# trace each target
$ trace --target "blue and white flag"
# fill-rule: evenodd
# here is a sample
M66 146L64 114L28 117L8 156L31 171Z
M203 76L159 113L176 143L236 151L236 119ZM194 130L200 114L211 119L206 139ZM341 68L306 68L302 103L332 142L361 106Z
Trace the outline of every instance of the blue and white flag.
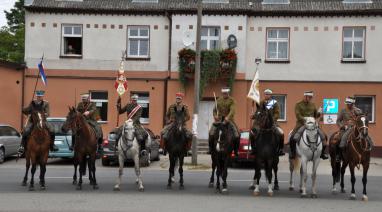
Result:
M46 87L47 84L47 80L43 64L43 60L41 60L41 61L38 65L39 72L43 83Z

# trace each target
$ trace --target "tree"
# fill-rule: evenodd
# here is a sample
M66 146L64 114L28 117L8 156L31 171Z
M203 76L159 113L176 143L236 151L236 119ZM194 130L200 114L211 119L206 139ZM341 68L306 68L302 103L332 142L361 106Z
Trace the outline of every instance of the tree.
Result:
M22 63L24 62L25 42L25 17L24 0L17 0L13 8L9 11L4 11L6 15L7 21L8 26L2 27L0 30L0 59L9 61L13 62Z

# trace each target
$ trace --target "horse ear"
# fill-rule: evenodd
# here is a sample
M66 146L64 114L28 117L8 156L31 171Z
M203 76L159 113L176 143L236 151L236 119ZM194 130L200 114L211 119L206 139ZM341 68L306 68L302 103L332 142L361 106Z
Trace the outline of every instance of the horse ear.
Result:
M71 112L72 110L70 106L68 106L69 111Z

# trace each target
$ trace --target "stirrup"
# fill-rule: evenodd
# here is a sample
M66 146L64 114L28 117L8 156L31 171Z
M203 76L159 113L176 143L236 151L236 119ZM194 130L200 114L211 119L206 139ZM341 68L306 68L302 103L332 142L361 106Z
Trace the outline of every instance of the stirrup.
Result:
M143 149L140 153L141 156L146 156L147 154L147 150L145 149Z

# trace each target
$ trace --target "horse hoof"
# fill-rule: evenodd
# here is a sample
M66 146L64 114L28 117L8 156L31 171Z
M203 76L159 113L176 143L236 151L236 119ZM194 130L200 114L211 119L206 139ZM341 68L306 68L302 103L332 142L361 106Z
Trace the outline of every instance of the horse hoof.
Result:
M116 187L113 188L113 191L120 191L120 188L116 186Z
M175 183L175 178L173 177L171 177L171 182L174 183Z
M336 195L337 193L337 189L335 188L334 187L331 191L333 195Z
M223 194L228 194L228 189L227 188L223 188L221 192Z
M311 198L314 199L318 198L318 195L316 194L311 194Z
M362 200L362 201L367 202L368 201L368 197L365 195L363 195Z
M33 187L29 187L29 191L35 191L35 188Z
M301 189L300 188L299 193L303 193L303 190Z
M272 197L274 193L272 192L268 192L268 196L271 197Z
M341 189L341 193L346 193L346 190L345 189Z
M214 183L212 182L210 182L208 186L208 188L213 188L214 187Z
M167 185L167 189L170 190L172 189L172 186L171 185Z
M77 180L73 180L72 185L76 185L77 184Z
M294 187L289 187L289 191L294 191Z
M255 188L254 184L253 186L252 184L249 188L249 190L254 190Z
M279 191L280 189L278 185L275 185L274 188L274 190Z
M135 183L138 185L139 181L140 180L136 179Z
M356 200L356 196L353 192L353 195L352 193L349 199L352 200Z
M254 190L253 195L257 197L258 196L260 195L260 192L255 191Z
M99 188L99 186L97 185L93 185L93 189L96 190L100 189Z
M180 190L184 190L185 189L184 185L180 185L179 188Z
M42 191L46 190L46 187L44 185L40 185L40 190Z
M302 198L306 198L307 196L307 194L301 194L300 197Z
M138 190L141 192L144 192L144 187L140 187Z
M21 186L25 186L23 187L27 186L27 184L24 180L21 185Z
M221 191L218 187L215 191L215 193L221 193Z
M82 190L82 186L78 185L76 188L76 190Z

